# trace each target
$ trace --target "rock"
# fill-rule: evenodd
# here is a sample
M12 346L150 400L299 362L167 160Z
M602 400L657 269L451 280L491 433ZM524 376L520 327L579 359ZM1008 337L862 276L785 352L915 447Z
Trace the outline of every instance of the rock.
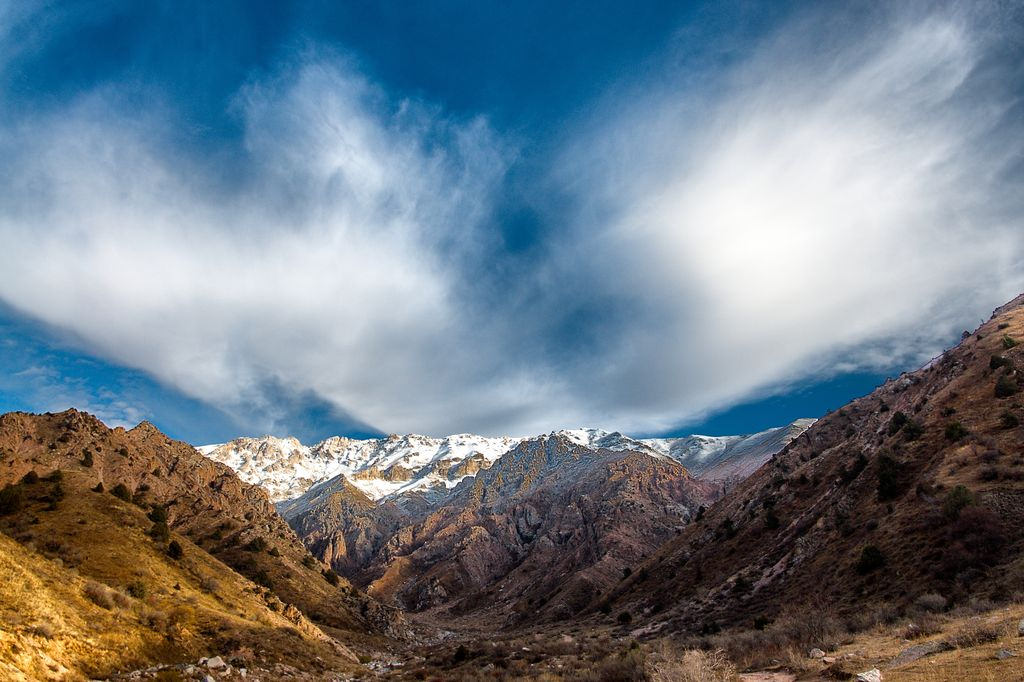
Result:
M825 656L821 659L824 664L831 666L836 663L837 659L833 656Z
M882 674L880 670L876 668L874 668L864 672L858 673L855 678L856 682L882 682Z
M214 679L211 675L205 674L207 675L204 675L201 682L216 682L215 677Z
M1024 619L1023 619L1019 622L1018 627L1018 636L1020 636L1024 637Z
M208 669L215 670L223 669L227 667L227 665L220 656L215 656L206 660L205 664Z
M247 669L245 668L239 668L238 670L239 676L243 678L244 680L247 676Z
M809 652L809 657L813 659L824 659L825 655L824 651L818 648L812 648Z
M1015 653L1007 649L1001 649L995 653L995 658L1001 660L1016 656Z
M907 664L929 655L952 649L952 645L944 641L932 641L912 646L904 650L891 661L891 665L896 666Z

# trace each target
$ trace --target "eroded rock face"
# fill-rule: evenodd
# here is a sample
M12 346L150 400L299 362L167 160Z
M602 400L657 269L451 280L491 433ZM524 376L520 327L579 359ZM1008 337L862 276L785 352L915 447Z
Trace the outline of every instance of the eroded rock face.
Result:
M677 462L654 453L591 449L559 434L525 441L471 479L466 479L440 505L375 505L340 478L295 501L280 505L282 513L311 547L382 600L414 610L443 606L457 612L492 610L513 621L525 614L555 618L571 616L622 580L625 569L639 564L648 553L681 530L714 496L717 486L695 480Z

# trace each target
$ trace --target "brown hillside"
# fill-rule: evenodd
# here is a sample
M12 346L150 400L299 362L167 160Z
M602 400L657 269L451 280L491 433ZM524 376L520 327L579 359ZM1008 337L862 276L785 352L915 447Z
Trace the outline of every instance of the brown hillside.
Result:
M827 605L853 616L871 604L905 605L924 593L936 592L959 602L974 594L1003 599L1024 590L1024 414L1020 393L1024 355L1024 296L997 310L992 318L958 345L922 369L905 374L822 419L709 510L705 516L656 554L642 571L611 596L616 609L628 609L651 624L647 631L708 631L726 625L769 621L786 607Z

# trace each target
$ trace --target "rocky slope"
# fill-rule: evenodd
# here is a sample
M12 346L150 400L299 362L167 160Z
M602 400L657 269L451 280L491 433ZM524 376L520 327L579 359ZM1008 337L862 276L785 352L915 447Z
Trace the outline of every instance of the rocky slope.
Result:
M411 434L364 440L334 437L307 447L294 438L239 438L224 444L198 446L198 450L210 458L233 468L244 481L264 487L275 502L297 498L315 485L339 476L345 476L350 484L374 501L402 497L439 502L461 481L490 466L502 455L525 439L514 437L489 438L465 433L439 438ZM670 457L685 466L693 475L716 481L733 480L748 475L814 422L809 419L800 419L791 424L750 435L732 436L688 436L676 438L634 439L620 433L594 429L564 430L552 433L591 449L634 450Z
M343 646L402 628L401 618L342 580L326 580L321 566L277 513L263 489L242 482L229 468L204 458L189 445L169 439L146 422L131 430L110 429L88 414L70 410L61 414L33 415L16 412L0 416L0 568L3 575L0 637L4 642L0 668L32 679L44 677L33 666L41 665L59 677L102 676L119 669L148 662L178 662L217 652L235 652L240 659L284 660L290 655L316 666L355 666L355 656Z
M938 593L955 602L979 595L1002 600L1019 591L1024 579L1024 410L1020 391L1024 383L1024 295L996 311L991 319L955 347L918 371L905 374L817 422L651 558L642 570L604 599L616 612L628 611L647 622L645 631L709 631L723 625L767 622L787 608L832 609L853 618L880 603L894 609L928 592Z
M523 441L487 469L461 483L441 507L403 510L393 502L374 506L341 478L317 487L301 499L281 505L281 511L312 548L367 586L373 596L415 611L442 605L453 614L489 610L513 623L526 614L558 618L569 617L588 604L594 596L620 582L625 572L675 534L714 496L717 486L693 479L682 466L670 458L646 451L593 449L562 433Z

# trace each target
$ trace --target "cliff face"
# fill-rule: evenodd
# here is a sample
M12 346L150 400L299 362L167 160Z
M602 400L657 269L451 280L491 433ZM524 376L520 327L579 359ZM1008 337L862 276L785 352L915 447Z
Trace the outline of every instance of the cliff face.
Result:
M1024 410L1021 406L1024 365L1024 296L995 311L995 315L961 343L921 369L885 383L875 391L822 418L648 561L645 570L610 595L616 605L648 619L653 628L697 630L772 616L786 604L820 603L851 612L876 602L903 604L928 591L956 599L975 594L1005 597L1018 590L1024 579Z

